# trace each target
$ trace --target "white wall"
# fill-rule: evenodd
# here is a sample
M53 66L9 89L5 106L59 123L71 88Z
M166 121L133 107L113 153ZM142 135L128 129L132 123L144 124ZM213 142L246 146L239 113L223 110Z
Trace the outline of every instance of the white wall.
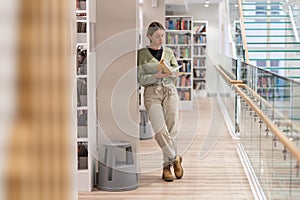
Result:
M207 45L208 45L207 49L207 53L209 57L210 57L214 60L218 60L218 52L221 47L221 36L219 30L219 5L217 4L212 4L207 8L204 7L203 4L189 4L188 7L189 8L188 12L182 13L174 13L174 15L188 15L193 16L193 20L204 20L208 21L208 27L207 31L208 37Z
M226 2L224 1L219 4L219 27L220 33L222 36L222 38L220 42L221 45L218 53L220 54L218 55L225 55L230 57L234 57L237 55L233 54L233 50L236 51L236 50L232 48L233 43L233 39L231 35L231 28L230 19L228 15L226 10L227 8Z
M149 42L148 38L146 36L146 32L148 27L151 22L156 21L157 21L164 25L165 23L165 1L163 0L158 0L157 3L157 7L152 7L152 0L144 0L142 6L140 6L140 9L142 9L143 15L143 27L142 46L144 46L148 44Z

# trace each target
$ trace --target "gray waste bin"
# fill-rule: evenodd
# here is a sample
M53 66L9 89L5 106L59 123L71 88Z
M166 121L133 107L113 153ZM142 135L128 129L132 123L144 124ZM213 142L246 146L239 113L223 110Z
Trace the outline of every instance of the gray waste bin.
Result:
M140 140L150 139L154 137L153 136L151 125L149 121L148 114L146 110L144 109L140 109Z

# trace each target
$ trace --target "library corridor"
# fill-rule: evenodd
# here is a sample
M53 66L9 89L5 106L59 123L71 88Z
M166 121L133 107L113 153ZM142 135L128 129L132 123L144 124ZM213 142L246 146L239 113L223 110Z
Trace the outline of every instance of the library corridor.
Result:
M229 200L254 199L245 173L242 166L237 150L237 146L238 140L234 140L229 133L225 122L217 104L215 98L196 98L193 106L193 110L185 110L181 112L182 122L178 139L178 147L183 156L184 175L182 179L171 182L166 182L161 179L161 175L162 171L161 166L161 154L158 146L154 139L144 140L139 140L139 160L141 171L140 176L139 187L134 190L119 192L110 192L98 190L90 192L79 192L79 200L103 199L107 200L128 199L134 199L138 200L145 199L163 199L165 200L170 199L174 200L181 199L216 199Z

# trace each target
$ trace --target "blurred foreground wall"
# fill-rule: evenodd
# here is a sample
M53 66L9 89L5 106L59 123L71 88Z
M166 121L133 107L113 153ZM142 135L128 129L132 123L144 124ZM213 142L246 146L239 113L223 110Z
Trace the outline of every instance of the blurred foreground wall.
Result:
M75 1L69 0L11 0L0 2L0 27L1 31L0 44L0 58L1 62L0 77L0 115L0 134L2 143L0 147L0 161L1 169L0 176L1 180L0 199L15 200L54 200L77 199L75 171L76 142L71 138L76 138L72 126L72 100L74 55L72 41L73 19L71 19Z

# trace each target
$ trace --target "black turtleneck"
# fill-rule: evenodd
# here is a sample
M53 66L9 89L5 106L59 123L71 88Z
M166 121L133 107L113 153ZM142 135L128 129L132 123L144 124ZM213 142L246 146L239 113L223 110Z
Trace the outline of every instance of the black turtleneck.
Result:
M159 49L158 50L152 49L148 47L148 49L154 58L155 57L159 62L161 60L163 49L162 47Z

